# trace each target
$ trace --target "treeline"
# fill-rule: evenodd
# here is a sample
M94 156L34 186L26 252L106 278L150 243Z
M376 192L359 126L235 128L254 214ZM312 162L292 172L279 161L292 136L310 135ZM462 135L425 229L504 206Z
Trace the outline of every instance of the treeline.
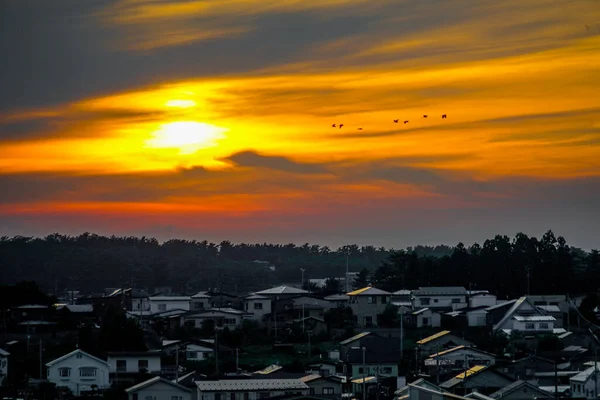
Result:
M77 236L55 234L42 238L16 236L0 238L0 283L11 284L22 281L35 281L50 292L62 293L66 288L97 293L104 288L130 286L153 288L168 286L179 292L212 289L240 294L281 284L298 284L304 271L304 279L344 276L347 262L350 271L361 271L360 283L371 282L383 289L416 288L420 286L453 285L485 289L507 296L527 293L528 271L530 293L578 293L593 290L600 277L598 251L587 253L567 245L564 239L549 231L540 240L518 233L513 240L506 236L499 236L468 248L461 244L454 246L419 246L398 251L381 247L349 245L336 249L318 245L236 244L226 241L217 244L205 241L171 240L160 244L155 238L104 236L87 233Z
M456 246L451 254L442 257L420 256L414 251L396 251L373 273L368 278L374 285L384 290L396 290L400 288L417 288L421 286L462 286L473 289L484 289L503 297L513 298L527 294L567 294L592 293L597 291L600 281L600 253L596 250L586 253L580 249L568 246L563 237L556 237L552 231L548 231L539 239L519 233L512 240L507 236L500 236L487 240L482 245L476 244L466 248L461 242Z

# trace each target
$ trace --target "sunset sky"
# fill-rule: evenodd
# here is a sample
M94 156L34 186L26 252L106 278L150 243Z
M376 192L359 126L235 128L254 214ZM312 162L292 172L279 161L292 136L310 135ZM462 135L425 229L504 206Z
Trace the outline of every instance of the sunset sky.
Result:
M0 0L0 235L76 234L86 232L221 241L318 243L335 247L346 243L369 244L398 248L418 244L478 243L498 233L512 236L519 231L538 236L550 228L572 245L590 249L600 245L600 0L51 0Z

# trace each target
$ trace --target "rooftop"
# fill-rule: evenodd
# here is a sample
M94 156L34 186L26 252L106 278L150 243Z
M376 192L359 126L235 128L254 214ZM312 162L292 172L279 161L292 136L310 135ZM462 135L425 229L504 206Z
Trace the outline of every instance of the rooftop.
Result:
M538 387L527 381L518 380L491 394L489 396L493 398L502 398L507 395L511 392L523 387L530 389L531 391L538 392L539 396L532 395L532 398L536 398L551 397L550 394L542 390Z
M421 287L417 290L412 291L412 294L416 296L435 295L465 295L468 293L464 287Z
M150 301L190 301L192 297L188 296L154 296L149 298Z
M360 339L371 334L371 332L362 332L358 334L342 341L341 340L340 345L346 345L351 343L352 342Z
M595 371L595 367L592 367L580 372L576 375L570 378L573 381L581 382L585 382L593 375Z
M387 295L391 295L391 293L386 291L369 286L364 288L355 290L346 294L349 296L364 296Z
M280 286L268 289L257 292L254 294L263 295L269 295L288 294L292 295L297 294L305 294L309 293L309 292L303 289L290 286Z
M450 333L450 331L444 330L446 331L442 331L430 336L420 340L416 342L418 345L422 345L442 337Z
M157 376L150 379L135 385L124 390L128 393L134 392L156 383L161 382L177 388L190 393L190 389L175 382L161 377Z
M444 351L439 352L434 354L432 354L427 358L434 358L440 356L446 355L459 350L468 350L495 357L495 354L490 353L473 347L468 347L464 345L460 345L449 349Z
M307 390L308 386L303 382L298 379L233 379L229 380L209 381L196 381L196 384L200 392L210 392L225 391L229 392L236 391L258 391L281 390Z
M551 322L556 320L555 317L551 316L542 315L524 316L516 315L512 318L520 322Z

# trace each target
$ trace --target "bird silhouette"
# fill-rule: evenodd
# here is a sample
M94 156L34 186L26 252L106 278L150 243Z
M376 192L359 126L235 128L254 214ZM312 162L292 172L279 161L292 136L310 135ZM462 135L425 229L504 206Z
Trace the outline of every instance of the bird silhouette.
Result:
M359 126L358 130L362 130L364 128L360 127Z
M442 119L446 119L447 117L446 113L445 115L444 113L442 116Z
M404 124L408 123L410 121L407 120L403 122L405 123Z
M335 123L331 125L333 126L331 127L334 127L335 129L336 125Z
M340 130L344 125L345 124L340 124L339 127Z
M423 115L423 118L427 118L429 116L427 115Z
M394 123L398 123L400 121L398 119L394 119L393 121Z

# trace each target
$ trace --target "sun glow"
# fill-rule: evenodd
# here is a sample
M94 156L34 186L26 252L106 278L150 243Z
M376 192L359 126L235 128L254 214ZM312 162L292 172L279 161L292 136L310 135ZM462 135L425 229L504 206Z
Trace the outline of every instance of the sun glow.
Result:
M175 99L173 100L168 100L165 104L165 106L169 107L184 108L188 108L196 106L196 102L192 100L187 100Z
M213 147L217 145L218 140L225 138L225 133L228 129L205 123L193 122L185 121L187 122L176 122L164 124L156 131L152 134L153 138L146 141L145 143L147 147L156 148L175 148L179 149L180 154L191 154L201 149Z

